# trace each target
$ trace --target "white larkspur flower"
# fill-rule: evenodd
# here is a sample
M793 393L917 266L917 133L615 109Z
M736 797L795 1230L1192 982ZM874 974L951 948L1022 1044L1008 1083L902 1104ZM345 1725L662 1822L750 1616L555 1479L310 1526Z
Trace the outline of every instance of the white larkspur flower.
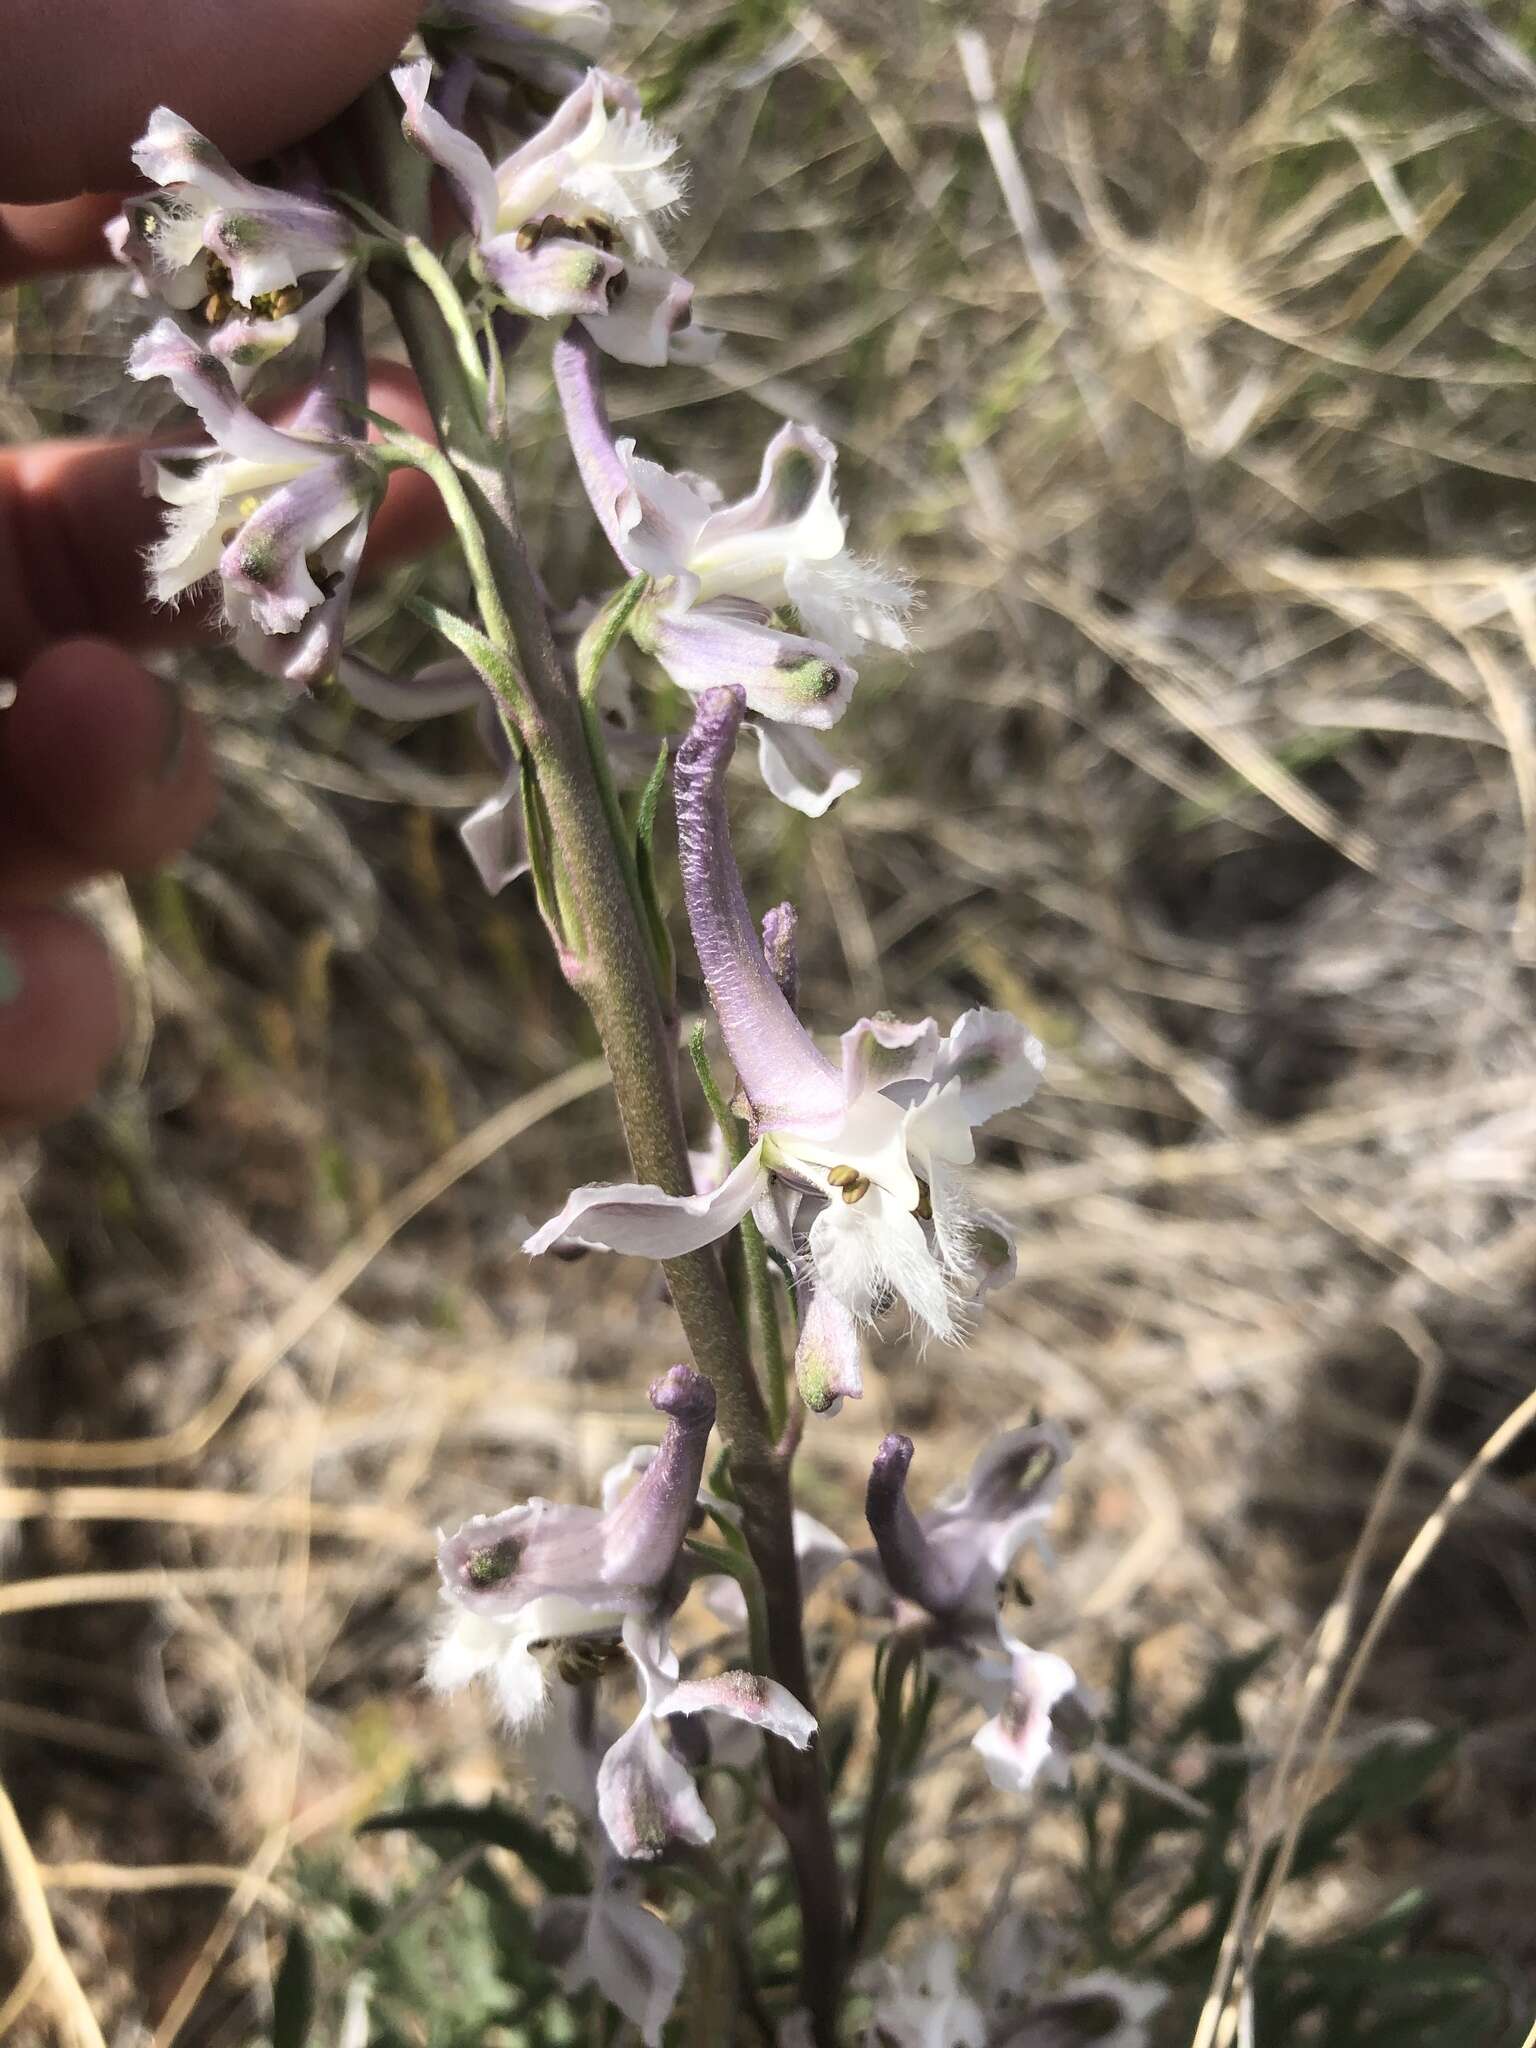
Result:
M836 449L817 429L790 423L779 429L764 452L758 484L749 496L728 506L709 479L667 471L638 454L633 439L616 440L606 411L595 354L575 330L557 344L553 363L568 433L588 497L624 569L652 577L653 586L631 617L629 632L681 687L695 695L721 684L743 688L760 747L764 779L777 797L814 817L859 780L856 772L840 767L811 735L841 719L858 678L853 660L865 647L904 648L912 594L905 580L851 553L835 492Z
M157 451L149 462L155 490L169 508L164 535L149 555L151 591L160 602L173 603L202 584L217 582L238 651L254 666L303 687L332 672L339 659L347 611L381 482L324 382L317 382L289 428L272 427L241 403L222 364L167 318L140 339L129 356L128 374L141 381L162 375L199 415L213 447Z
M431 104L432 66L418 58L398 67L392 75L404 105L404 131L415 146L449 174L474 230L476 263L509 305L533 317L575 316L607 353L631 364L659 365L687 347L693 288L668 268L655 222L681 203L683 172L672 163L677 142L644 120L631 87L597 69L590 70L538 131L496 166L473 138Z
M868 2048L987 2048L988 2035L984 2012L961 1984L956 1944L948 1935L935 1935L901 1966L880 1961L861 1970L858 1983L871 2000L870 2023L865 2038Z
M982 1758L992 1784L1001 1790L1020 1793L1029 1791L1043 1774L1065 1778L1067 1753L1053 1720L1054 1710L1079 1690L1076 1675L1068 1661L1054 1653L1034 1650L1010 1635L1003 1638L1010 1657L1009 1673L999 1711L974 1734L971 1744Z
M883 1959L861 1967L854 1984L871 2002L864 2048L1149 2048L1148 2021L1166 2000L1160 1985L1103 1970L1072 1979L1045 1993L1036 1984L1042 1958L1019 1916L1011 1916L993 1927L968 1979L962 1977L957 1945L948 1934L934 1935L900 1965Z
M157 189L131 200L106 230L112 252L135 271L143 289L160 298L228 370L237 390L329 312L352 282L357 266L356 235L346 218L329 205L251 181L235 171L211 142L171 109L157 107L133 150L134 162Z
M729 840L722 783L744 710L741 691L717 690L704 695L676 766L680 866L695 947L755 1140L743 1159L713 1190L677 1198L643 1185L585 1186L524 1247L537 1254L567 1241L659 1259L676 1257L725 1236L751 1210L776 1247L798 1261L807 1304L795 1366L804 1399L818 1412L859 1391L859 1329L893 1296L932 1334L951 1341L959 1334L959 1303L996 1277L983 1247L1009 1245L1006 1224L975 1206L968 1189L973 1125L1031 1097L1043 1066L1042 1050L1020 1023L998 1012L972 1011L942 1040L932 1019L914 1025L866 1018L844 1034L837 1067L819 1050L784 997L750 915Z
M448 1692L482 1676L490 1681L508 1724L522 1730L540 1722L549 1706L549 1684L539 1652L566 1657L577 1674L628 1660L642 1689L641 1710L596 1766L595 1810L617 1855L627 1860L654 1860L675 1840L705 1845L716 1831L688 1768L662 1738L671 1717L717 1712L805 1748L816 1730L813 1716L782 1686L760 1674L737 1670L682 1680L667 1626L694 1573L682 1550L698 1496L715 1404L709 1381L687 1366L676 1366L652 1386L650 1402L670 1419L662 1444L651 1457L626 1460L611 1476L601 1510L535 1499L497 1515L475 1517L440 1545L439 1563L450 1619L427 1664L428 1682ZM621 1483L634 1470L640 1475L625 1492Z
M552 1898L539 1911L537 1929L541 1951L556 1967L565 1990L575 1992L590 1984L637 2029L646 2048L660 2048L664 2028L676 2002L686 1974L686 1954L678 1933L636 1899L633 1879L615 1861L588 1895Z
M956 1689L980 1703L991 1716L972 1739L994 1785L1013 1792L1027 1792L1042 1775L1065 1776L1069 1732L1079 1734L1090 1714L1072 1667L1056 1653L1033 1649L1009 1633L999 1620L1003 1589L1025 1544L1036 1541L1060 1491L1060 1471L1071 1449L1059 1427L1039 1424L1005 1433L980 1452L964 1485L918 1516L907 1501L906 1482L914 1452L911 1439L895 1433L883 1439L873 1462L866 1494L866 1515L877 1549L860 1560L895 1600L897 1616L920 1631L935 1668Z

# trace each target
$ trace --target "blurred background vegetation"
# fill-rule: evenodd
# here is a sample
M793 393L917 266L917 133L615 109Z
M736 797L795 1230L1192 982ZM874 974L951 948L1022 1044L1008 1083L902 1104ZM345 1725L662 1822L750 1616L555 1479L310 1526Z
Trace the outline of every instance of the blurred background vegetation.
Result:
M870 668L836 741L866 781L815 829L762 800L738 811L756 896L799 902L808 1018L828 1031L878 1005L944 1017L978 1000L1021 1012L1053 1054L1038 1100L989 1131L985 1198L1019 1225L1022 1268L963 1354L882 1344L864 1403L807 1435L805 1504L856 1537L866 1460L883 1429L910 1430L935 1488L989 1432L1038 1406L1076 1434L1055 1577L1036 1586L1030 1630L1112 1694L1120 1647L1135 1642L1138 1706L1116 1739L1151 1766L1222 1660L1274 1643L1223 1739L1242 1762L1224 1853L1238 1873L1376 1737L1461 1739L1269 1905L1282 1942L1342 1939L1408 1896L1412 1953L1473 1955L1497 1991L1472 2048L1536 2013L1536 1452L1522 1441L1445 1517L1441 1497L1530 1387L1536 1323L1536 136L1536 93L1491 83L1406 0L1059 0L1028 6L634 0L621 51L696 167L679 245L726 349L712 368L623 376L614 408L648 451L742 487L780 416L811 418L840 442L856 544L909 567L926 599L913 662ZM642 1389L678 1352L674 1319L639 1263L528 1267L516 1226L620 1163L587 1022L552 970L528 895L482 896L453 828L487 778L468 728L388 729L329 693L297 706L219 657L177 664L216 735L226 790L218 824L172 873L92 895L133 993L133 1043L105 1097L1 1166L0 1754L65 1950L112 2043L231 2045L263 2037L287 1925L307 1921L341 1982L360 1951L385 1984L470 1983L485 1901L397 1838L351 1832L409 1780L472 1799L517 1781L477 1702L430 1703L418 1688L434 1525L527 1493L575 1494L648 1425ZM9 437L150 426L155 399L120 378L135 306L107 279L0 296L0 431ZM1021 1897L1048 1915L1084 1881L1081 1815L1046 1802L1029 1829L957 1759L900 1841L927 1913L963 1926L1012 1862ZM614 580L556 428L539 337L519 357L524 496L562 599ZM1279 2018L1258 2041L1438 2042L1427 2021L1390 2017L1374 2035ZM492 2041L482 2005L451 2033L423 1989L400 2042ZM46 2002L23 1982L0 2020L18 2042L52 2040ZM1374 1614L1383 1618L1336 1731L1324 1716ZM1487 17L1519 49L1536 37L1531 8L1501 0ZM428 1883L442 1949L406 1905ZM1200 1997L1170 2010L1168 2041L1186 2041Z

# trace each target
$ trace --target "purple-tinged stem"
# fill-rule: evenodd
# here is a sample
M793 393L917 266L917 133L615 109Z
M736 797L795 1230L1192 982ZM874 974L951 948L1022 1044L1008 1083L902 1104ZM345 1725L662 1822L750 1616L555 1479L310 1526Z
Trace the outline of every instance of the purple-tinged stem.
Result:
M643 931L629 895L587 746L579 704L560 667L538 584L526 548L503 450L479 418L451 340L426 286L402 265L384 265L377 275L440 433L482 530L493 583L492 605L509 619L526 700L520 714L520 737L535 765L556 845L581 920L584 969L580 985L602 1037L635 1176L673 1194L692 1192L692 1175L678 1089L675 1040L665 1020ZM788 1468L773 1440L747 1342L713 1249L666 1262L663 1270L696 1363L713 1384L747 1542L763 1582L772 1675L812 1709ZM826 1785L820 1755L772 1742L766 1749L777 1820L789 1849L802 1915L802 1993L820 2048L835 2048L848 1931ZM387 82L364 96L358 108L372 191L406 232L428 233L426 183L400 133L397 108Z

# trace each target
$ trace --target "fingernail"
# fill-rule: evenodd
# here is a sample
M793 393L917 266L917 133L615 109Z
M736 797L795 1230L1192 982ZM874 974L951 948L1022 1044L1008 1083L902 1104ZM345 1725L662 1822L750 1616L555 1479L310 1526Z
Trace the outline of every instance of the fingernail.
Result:
M23 986L23 977L20 967L11 953L0 943L0 1005L12 1003L20 994Z
M166 725L156 773L156 780L163 784L173 782L178 776L184 756L188 720L184 698L179 687L169 678L156 674L155 679L161 691L166 711Z

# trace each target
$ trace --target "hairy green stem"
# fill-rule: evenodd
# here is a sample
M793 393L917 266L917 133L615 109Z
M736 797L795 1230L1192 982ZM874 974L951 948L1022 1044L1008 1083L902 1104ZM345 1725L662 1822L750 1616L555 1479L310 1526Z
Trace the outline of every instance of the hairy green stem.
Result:
M553 840L582 920L583 986L609 1060L620 1117L636 1177L675 1195L693 1191L672 1034L664 1016L647 939L624 876L589 752L580 703L561 669L523 537L506 463L483 417L430 290L413 272L387 263L376 274L480 531L497 607L507 620L525 694L518 727L546 804ZM803 1703L814 1709L803 1631L788 1468L778 1450L718 1257L705 1250L663 1264L672 1298L698 1367L712 1380L746 1538L762 1582L769 1669ZM802 1910L802 1993L820 2048L834 2048L845 1955L844 1909L825 1779L819 1755L770 1740L766 1745L776 1816L789 1850ZM375 88L358 106L361 140L387 210L403 233L427 233L426 188L415 174L388 88Z
M446 270L435 254L419 236L410 236L404 242L402 252L410 268L431 293L453 340L467 387L484 411L488 394L487 372L482 360L477 339L461 297Z
M759 1332L767 1381L768 1425L775 1443L781 1443L788 1418L788 1372L765 1240L750 1214L738 1226L748 1310ZM725 1144L732 1167L740 1164L747 1150L746 1133L740 1119L733 1115L714 1081L705 1050L705 1027L701 1022L690 1037L689 1051L701 1088Z

